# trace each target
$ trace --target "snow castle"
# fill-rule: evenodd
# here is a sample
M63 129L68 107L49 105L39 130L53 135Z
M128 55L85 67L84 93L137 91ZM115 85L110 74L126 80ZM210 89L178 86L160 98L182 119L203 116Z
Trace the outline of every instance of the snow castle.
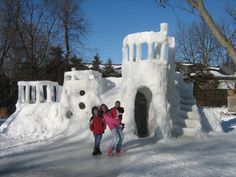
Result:
M122 78L103 78L100 73L92 70L82 71L73 70L65 73L63 87L54 82L46 81L18 82L18 88L19 92L16 112L0 127L0 131L12 137L19 138L25 136L44 138L55 136L69 129L77 129L80 133L88 132L88 121L91 115L90 111L92 106L104 103L111 107L116 100L120 100L125 110L123 122L126 124L125 133L134 135L138 137L143 137L154 136L160 138L172 136L195 136L201 134L201 124L200 117L192 90L192 85L184 82L181 74L175 72L175 38L168 36L168 25L165 23L161 23L159 32L146 32L131 34L125 37L123 41L123 45ZM33 124L31 130L26 126ZM16 123L21 122L20 126Z

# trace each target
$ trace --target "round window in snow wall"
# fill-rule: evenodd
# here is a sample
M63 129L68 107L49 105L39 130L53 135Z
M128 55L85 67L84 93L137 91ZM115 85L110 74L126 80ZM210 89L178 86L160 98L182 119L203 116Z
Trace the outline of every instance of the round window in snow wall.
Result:
M79 103L79 108L83 110L83 108L84 110L86 106L85 105L85 104L82 102Z
M81 96L84 96L85 95L85 91L83 90L81 90L80 93Z
M70 119L72 117L73 113L71 111L67 111L65 114L66 118Z

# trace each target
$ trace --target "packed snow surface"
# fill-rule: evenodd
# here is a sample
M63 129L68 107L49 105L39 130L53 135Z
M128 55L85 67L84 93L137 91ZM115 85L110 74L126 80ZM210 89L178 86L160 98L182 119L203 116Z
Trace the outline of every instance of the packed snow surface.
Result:
M126 152L124 156L115 156L111 158L105 154L111 139L110 131L107 129L105 135L102 141L101 147L103 155L94 157L91 155L93 147L93 137L91 132L87 129L87 135L83 137L76 134L69 134L45 141L27 142L22 140L10 139L4 135L0 136L0 177L59 177L72 176L76 177L83 176L107 176L132 177L141 176L150 177L154 176L173 177L205 177L214 176L233 177L236 173L236 142L235 138L236 134L236 115L225 115L221 114L227 109L212 109L204 109L203 112L207 112L212 117L218 113L217 118L221 113L220 120L222 127L225 133L206 135L196 139L183 138L163 140L159 141L151 137L142 139L126 137L124 145Z

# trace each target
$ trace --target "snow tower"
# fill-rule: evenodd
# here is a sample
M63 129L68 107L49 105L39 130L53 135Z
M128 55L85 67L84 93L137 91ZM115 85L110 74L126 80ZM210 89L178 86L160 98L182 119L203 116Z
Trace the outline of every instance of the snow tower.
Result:
M181 110L181 96L180 92L187 86L182 81L181 75L175 72L175 38L167 36L168 24L164 23L161 23L160 28L160 32L145 32L130 34L124 38L123 43L122 83L121 93L123 102L126 109L126 113L124 117L129 120L126 121L137 136L144 137L154 134L161 138L168 136L172 133L176 136L184 134L192 136L199 131L201 126L199 116L191 121L184 119L188 119L187 112L192 112L192 109L195 104L195 100L192 95L191 84L185 91L185 93L190 100L190 104L188 103L185 110ZM182 112L185 116L180 116ZM186 126L190 124L190 128Z

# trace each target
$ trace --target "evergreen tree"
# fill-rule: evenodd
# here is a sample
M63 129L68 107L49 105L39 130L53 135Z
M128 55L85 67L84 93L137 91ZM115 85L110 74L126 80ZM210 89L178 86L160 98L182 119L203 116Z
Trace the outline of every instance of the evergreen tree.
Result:
M99 54L97 52L96 55L95 55L93 60L92 63L92 70L98 71L101 72L100 63L101 65L102 61L100 58Z
M104 76L107 77L108 77L114 74L115 72L114 68L112 64L112 60L110 58L106 61L108 62L105 64L104 72Z
M57 47L51 47L50 50L49 59L55 62L58 62L63 60L63 53L64 53L62 49L63 48Z
M50 51L49 60L47 64L43 66L41 75L41 79L55 81L59 83L59 84L63 84L64 77L64 73L65 71L69 71L71 67L70 67L69 63L68 63L64 60L63 53L64 53L62 49L59 47L51 47Z
M71 63L72 67L76 68L76 70L87 70L88 68L84 63L82 58L78 58L76 57L78 56L74 55L71 60Z

